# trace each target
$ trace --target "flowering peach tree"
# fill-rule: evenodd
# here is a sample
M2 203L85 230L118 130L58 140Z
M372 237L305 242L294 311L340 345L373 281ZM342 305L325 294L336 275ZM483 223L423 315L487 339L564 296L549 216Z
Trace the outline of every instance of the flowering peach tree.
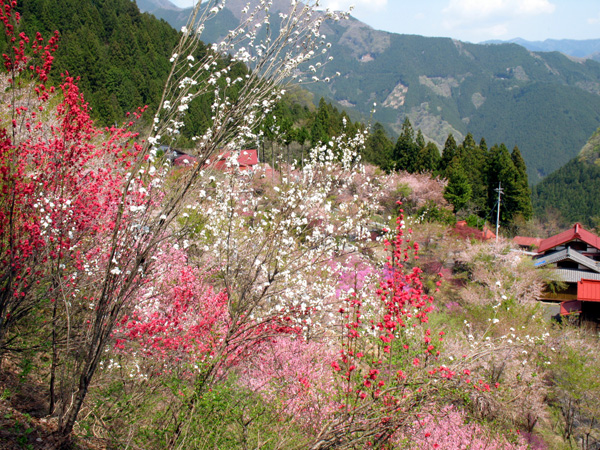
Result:
M257 32L262 24L267 24L271 13L267 4L244 12L246 20L198 61L193 58L205 21L217 14L223 6L213 1L197 6L172 57L173 68L166 85L160 108L155 114L151 136L144 140L130 130L144 110L140 109L119 128L98 129L90 118L88 108L73 77L66 75L58 92L45 85L59 37L55 35L46 43L39 34L33 40L18 31L19 18L15 1L0 1L0 13L10 51L4 55L9 119L3 122L0 141L0 258L3 264L0 285L0 347L3 353L17 346L28 321L39 315L38 338L44 340L44 332L52 344L51 411L59 417L57 436L61 442L69 437L87 394L91 382L110 343L116 339L115 326L125 326L129 337L138 337L143 351L160 348L190 353L194 347L197 356L212 346L231 356L231 344L263 330L262 325L252 325L252 334L244 324L252 312L233 290L230 277L224 292L203 286L197 270L182 262L176 275L183 285L173 288L159 275L158 259L169 254L161 249L177 246L181 239L174 223L193 197L202 206L202 194L213 185L202 163L178 178L173 178L164 160L158 157L157 146L178 134L191 99L209 93L214 97L212 123L202 136L195 136L197 156L209 166L218 149L235 149L256 138L263 111L271 109L281 92L278 84L296 73L298 67L316 55L322 40L317 30L326 16L315 16L312 7L294 3L277 34L269 33L262 43ZM194 311L207 296L216 301L212 323L189 323L186 330L179 328L178 317L183 311ZM230 54L230 64L245 63L253 70L243 79L230 79L228 67L217 69L217 61L225 52ZM152 310L153 287L162 302L169 295L171 310L160 311L160 318L142 315ZM211 337L202 351L198 334ZM133 307L140 298L146 302L146 310ZM57 108L45 108L49 99L58 102ZM231 269L231 258L217 263ZM154 325L139 325L151 319L155 320ZM158 341L150 346L149 333Z

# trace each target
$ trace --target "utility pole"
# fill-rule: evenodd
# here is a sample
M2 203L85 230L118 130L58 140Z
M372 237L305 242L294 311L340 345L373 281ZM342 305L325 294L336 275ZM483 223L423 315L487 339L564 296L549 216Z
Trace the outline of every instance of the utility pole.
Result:
M498 192L497 210L496 231L496 243L498 240L499 224L500 212L501 196L503 192L502 188L501 187L501 182L499 182L499 187L494 191Z

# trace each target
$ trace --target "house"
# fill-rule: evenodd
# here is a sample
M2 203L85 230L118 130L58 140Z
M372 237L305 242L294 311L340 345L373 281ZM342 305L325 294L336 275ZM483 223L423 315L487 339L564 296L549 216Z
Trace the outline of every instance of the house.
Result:
M513 241L521 250L529 252L536 251L534 250L538 249L543 239L539 238L520 236L514 236Z
M558 278L565 283L565 288L558 290L546 289L539 300L550 306L560 307L560 315L567 315L575 313L580 314L581 319L599 324L600 320L600 237L584 229L581 224L576 223L572 228L549 238L543 240L539 243L538 252L534 259L534 266L539 267L553 267Z
M240 150L238 156L239 171L244 172L252 171L258 163L258 154L256 149L250 149L248 150ZM227 171L231 169L228 165L228 160L232 154L231 150L219 154L213 162L209 166L221 171ZM179 152L179 154L174 158L173 163L174 166L181 167L192 165L198 162L198 157Z
M239 170L243 172L252 171L258 163L258 154L256 149L247 149L245 150L240 150L238 156L237 161L239 165ZM219 170L223 171L227 171L229 169L227 160L231 157L231 153L229 150L218 155L216 162L214 167Z
M175 157L172 162L173 166L178 167L182 167L189 166L193 165L197 163L198 159L197 157L182 153Z

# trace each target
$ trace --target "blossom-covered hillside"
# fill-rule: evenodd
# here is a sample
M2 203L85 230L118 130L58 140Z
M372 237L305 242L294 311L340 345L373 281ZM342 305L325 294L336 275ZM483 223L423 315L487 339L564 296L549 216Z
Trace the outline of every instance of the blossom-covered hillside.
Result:
M597 383L592 368L600 364L592 351L595 338L583 330L550 324L534 299L546 276L501 238L498 242L471 242L452 232L453 212L444 197L446 182L429 174L387 173L360 161L368 131L344 123L336 137L314 143L303 159L256 165L252 170L240 170L238 152L263 138L262 121L282 97L282 88L308 61L327 50L311 8L297 4L277 36L247 31L269 25L268 9L247 10L248 21L200 59L196 58L203 21L220 12L217 1L184 30L171 58L172 70L156 112L141 106L119 126L98 128L74 77L66 75L55 89L47 83L57 42L19 32L15 2L0 1L0 15L11 50L5 56L5 88L0 138L0 374L1 448L270 449L444 448L517 449L564 448L572 443L596 444ZM194 159L181 166L172 165L164 151L183 131L192 100L209 92L213 97L211 126L195 137ZM152 114L152 129L141 135L136 125L143 115ZM252 68L242 80L231 76L230 68L240 63ZM225 52L229 66L221 66Z

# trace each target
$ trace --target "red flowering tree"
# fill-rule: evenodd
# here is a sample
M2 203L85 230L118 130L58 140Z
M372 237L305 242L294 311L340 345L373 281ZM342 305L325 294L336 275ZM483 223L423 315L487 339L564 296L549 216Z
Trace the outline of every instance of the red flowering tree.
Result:
M433 333L428 324L428 315L433 309L433 298L425 292L420 276L420 269L410 266L412 260L418 257L418 244L404 234L404 220L401 214L397 220L393 240L383 242L388 254L375 295L352 289L339 310L341 333L341 347L338 358L332 364L339 388L338 409L321 429L311 449L348 448L358 444L378 447L389 441L397 433L411 424L417 412L435 408L446 394L459 384L463 374L457 374L457 367L446 366L440 359L439 345L443 340L444 332Z

